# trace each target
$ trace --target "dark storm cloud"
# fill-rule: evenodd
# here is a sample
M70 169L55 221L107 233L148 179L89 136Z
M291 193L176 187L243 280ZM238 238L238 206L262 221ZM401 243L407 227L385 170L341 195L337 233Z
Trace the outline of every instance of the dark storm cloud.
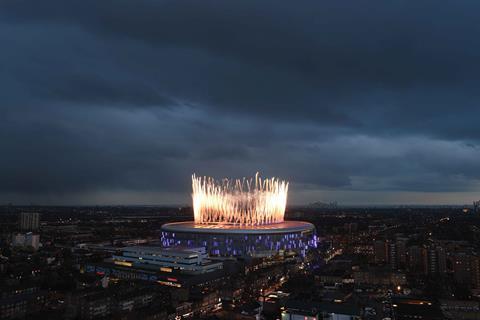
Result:
M448 5L434 2L375 1L361 4L355 1L331 2L309 1L295 5L270 1L73 1L49 0L43 1L5 0L0 3L0 86L1 147L0 194L16 194L19 200L40 194L59 195L97 192L159 191L159 202L170 200L161 196L162 192L188 193L188 177L193 172L218 176L251 175L256 171L288 178L299 190L313 190L450 192L476 190L480 169L478 164L480 131L477 126L480 40L476 14L480 6L476 2L459 1Z

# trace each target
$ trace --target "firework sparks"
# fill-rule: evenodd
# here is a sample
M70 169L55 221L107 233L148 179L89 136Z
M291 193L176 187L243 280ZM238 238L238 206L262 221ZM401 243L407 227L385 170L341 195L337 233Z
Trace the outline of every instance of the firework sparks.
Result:
M205 224L218 223L222 224L257 225L262 225L283 222L288 190L288 182L280 180L276 178L266 179L262 179L257 173L254 178L233 180L225 179L218 181L208 177L199 177L192 175L193 202L194 216L195 223Z

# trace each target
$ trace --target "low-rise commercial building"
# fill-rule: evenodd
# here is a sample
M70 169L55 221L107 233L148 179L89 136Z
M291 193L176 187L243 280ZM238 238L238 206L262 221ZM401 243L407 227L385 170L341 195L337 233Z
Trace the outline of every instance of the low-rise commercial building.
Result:
M140 246L124 247L121 255L113 255L112 259L114 264L122 266L143 267L143 268L154 269L166 272L178 271L187 274L202 274L221 269L224 265L220 262L215 262L209 259L205 247L194 248L172 247L168 248Z

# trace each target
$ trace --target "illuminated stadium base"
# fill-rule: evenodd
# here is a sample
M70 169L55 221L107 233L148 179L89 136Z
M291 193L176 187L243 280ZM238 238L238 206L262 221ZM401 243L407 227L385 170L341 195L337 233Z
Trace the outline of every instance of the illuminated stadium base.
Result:
M205 246L211 255L218 256L255 257L266 257L288 252L294 252L303 256L309 248L316 247L316 241L315 228L311 223L299 221L286 221L282 222L257 226L245 226L222 224L198 224L194 222L188 222L170 223L162 225L162 243L163 247L176 246L196 247L201 246Z

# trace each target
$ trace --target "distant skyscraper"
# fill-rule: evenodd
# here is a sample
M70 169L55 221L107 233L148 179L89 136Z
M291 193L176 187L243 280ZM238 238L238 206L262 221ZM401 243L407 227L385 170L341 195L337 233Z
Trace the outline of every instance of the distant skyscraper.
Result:
M26 231L34 231L39 229L39 213L33 212L35 213L26 213L22 212L20 215L20 229Z

